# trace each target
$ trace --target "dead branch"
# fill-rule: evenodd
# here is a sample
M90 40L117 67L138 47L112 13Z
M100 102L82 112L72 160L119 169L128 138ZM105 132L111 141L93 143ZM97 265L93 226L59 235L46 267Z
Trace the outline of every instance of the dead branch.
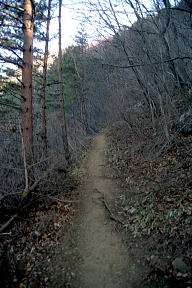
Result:
M47 176L50 171L49 169L48 171L46 171L42 177L37 180L34 184L29 187L28 188L27 190L25 189L22 194L20 203L17 210L17 213L10 218L7 222L0 227L0 234L9 227L11 223L18 217L20 212L22 211L22 207L23 203L27 196L29 196L29 195L39 184L42 180L43 179Z
M192 14L192 10L179 7L167 7L163 9L162 10L162 11L167 9L168 10L175 10L188 13Z
M7 57L3 58L5 57L0 56L0 63L9 63L14 65L20 68L22 68L22 65L20 64L16 61L14 61L14 60Z
M119 65L115 65L107 63L102 63L102 66L108 66L116 68L126 69L131 68L138 67L151 66L156 65L163 64L179 60L184 60L189 59L187 60L192 60L192 56L177 56L179 57L175 57L170 59L154 62L151 63L137 64L123 66Z
M19 129L21 137L22 148L23 156L24 171L25 173L25 190L23 191L28 190L29 184L28 172L26 158L24 146L23 136L22 134L21 123L19 126Z
M45 197L50 199L51 200L63 203L77 203L80 201L78 200L64 200L50 196L48 196L46 195Z
M6 103L7 102L0 101L0 105L1 105L13 108L17 110L21 111L20 107L12 104Z
M2 5L4 5L4 7L18 10L18 11L22 11L23 13L24 9L22 7L10 5L11 4L3 3L1 0L0 3Z
M111 219L114 221L115 221L121 224L122 225L126 224L123 222L112 213L111 209L110 209L108 204L104 198L103 199L103 203L108 212L109 212L110 218Z
M15 220L18 215L16 214L10 218L7 222L0 227L0 234L7 228L8 228L9 225Z
M23 21L19 18L13 14L5 10L1 9L0 8L0 12L1 12L7 15L16 20L22 24L23 24Z
M11 232L7 232L5 233L1 233L0 236L11 236Z
M28 165L28 168L31 168L40 164L42 164L42 163L51 159L51 157L46 157L48 158L42 159L41 160L30 165ZM42 157L41 156L41 158L42 158Z
M45 179L50 171L51 170L47 170L42 177L41 177L36 181L27 189L24 190L22 194L23 198L27 197L39 184L43 179Z

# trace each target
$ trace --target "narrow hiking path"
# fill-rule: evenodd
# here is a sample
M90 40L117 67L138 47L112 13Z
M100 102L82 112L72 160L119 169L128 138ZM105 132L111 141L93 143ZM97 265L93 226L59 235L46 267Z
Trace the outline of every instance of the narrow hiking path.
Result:
M105 157L105 152L107 149L107 143L105 134L100 134L94 138L90 148L81 166L85 173L82 183L78 189L80 202L78 205L78 211L75 211L75 215L71 231L68 236L68 240L61 244L61 248L56 251L55 260L51 264L51 275L47 275L51 280L48 287L88 288L140 288L138 280L141 280L140 271L136 262L131 256L133 253L125 244L122 238L122 234L117 232L116 227L117 223L111 220L109 212L106 208L104 201L110 205L120 196L120 189L112 178L106 176L107 168Z
M79 239L77 244L79 251L81 260L81 264L79 268L79 287L86 288L107 287L133 287L128 283L127 262L127 251L125 247L123 247L122 241L114 228L114 224L110 219L107 211L104 206L103 199L110 202L117 192L118 188L114 182L110 179L105 177L105 156L106 142L105 135L103 134L95 137L90 150L85 160L84 167L87 172L82 190L82 205L80 210L79 235Z

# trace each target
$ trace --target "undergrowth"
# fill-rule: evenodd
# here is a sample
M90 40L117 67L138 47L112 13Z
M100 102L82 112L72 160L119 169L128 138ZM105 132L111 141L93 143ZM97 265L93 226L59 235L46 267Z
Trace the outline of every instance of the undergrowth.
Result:
M121 186L124 193L120 196L119 203L119 214L122 218L124 223L123 229L129 234L131 233L133 239L133 245L138 242L140 246L145 245L146 255L145 259L146 265L150 265L152 273L146 279L151 282L156 278L156 283L161 283L156 286L149 283L149 287L192 287L191 275L192 269L192 181L192 169L191 165L192 161L192 137L179 137L173 142L170 145L159 158L154 161L150 161L146 156L147 147L152 147L154 140L152 135L146 134L146 138L140 139L135 137L128 128L126 124L122 124L121 129L113 126L108 133L109 147L107 153L109 166L113 168L113 175L117 180ZM180 271L182 265L186 267L186 271ZM181 263L176 266L175 263Z

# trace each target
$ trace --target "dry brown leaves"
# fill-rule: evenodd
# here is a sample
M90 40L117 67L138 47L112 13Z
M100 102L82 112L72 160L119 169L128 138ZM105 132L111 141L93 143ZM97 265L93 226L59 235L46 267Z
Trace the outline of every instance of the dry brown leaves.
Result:
M129 129L123 125L122 129L112 128L108 134L109 144L109 149L107 153L109 162L109 166L113 167L113 174L118 180L123 188L124 192L121 196L121 204L119 208L119 213L123 216L126 223L125 227L127 231L132 232L133 237L135 237L146 243L151 251L147 257L148 264L158 271L155 275L159 277L158 273L164 271L163 274L168 280L173 279L172 286L175 280L175 287L186 287L184 285L191 285L190 278L191 274L184 275L187 279L183 279L178 270L172 267L172 262L178 255L184 258L188 265L192 268L192 173L192 137L188 137L179 139L171 144L169 148L158 161L150 161L145 158L143 152L146 146L151 144L154 140L150 134L144 139L139 139L133 135ZM163 258L163 264L157 265L152 259L158 259ZM169 285L166 287L174 287Z

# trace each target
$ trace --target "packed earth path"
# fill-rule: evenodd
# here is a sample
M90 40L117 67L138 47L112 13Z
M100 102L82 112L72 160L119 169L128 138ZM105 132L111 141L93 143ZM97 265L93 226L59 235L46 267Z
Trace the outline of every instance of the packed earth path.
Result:
M112 203L119 194L119 188L114 179L106 176L106 168L105 151L107 146L105 134L100 134L94 138L89 151L81 166L82 171L86 171L84 177L83 182L80 188L80 197L79 210L75 218L73 226L73 232L70 236L69 243L62 248L63 251L67 251L67 259L70 259L66 266L66 258L62 256L62 252L60 252L57 258L61 264L59 269L65 271L66 268L61 269L63 264L69 270L68 276L64 273L63 284L58 280L61 279L61 272L55 275L57 279L51 283L50 287L67 287L90 288L129 288L142 287L137 285L137 281L139 277L136 265L129 254L129 250L124 243L121 233L117 231L116 227L118 223L112 219L107 203ZM68 277L70 274L70 280Z
M79 237L77 243L77 249L81 260L77 268L78 274L77 287L86 288L117 288L124 287L129 288L138 287L138 281L140 277L137 265L130 255L131 254L127 246L122 239L122 234L116 230L117 222L112 219L110 212L107 208L120 196L120 188L114 179L108 176L108 170L106 162L105 151L107 151L107 138L104 133L94 138L90 149L82 165L86 172L81 190L81 200L78 224Z
M79 287L87 288L106 287L131 287L128 286L127 259L127 252L118 234L114 228L114 223L110 223L108 212L104 205L104 201L109 202L113 196L114 198L115 190L118 189L112 180L104 176L105 160L104 152L106 147L105 135L103 134L96 137L93 142L92 147L85 162L85 167L88 174L83 186L83 197L82 218L80 226L79 248L82 260L82 263L80 267L80 272Z

